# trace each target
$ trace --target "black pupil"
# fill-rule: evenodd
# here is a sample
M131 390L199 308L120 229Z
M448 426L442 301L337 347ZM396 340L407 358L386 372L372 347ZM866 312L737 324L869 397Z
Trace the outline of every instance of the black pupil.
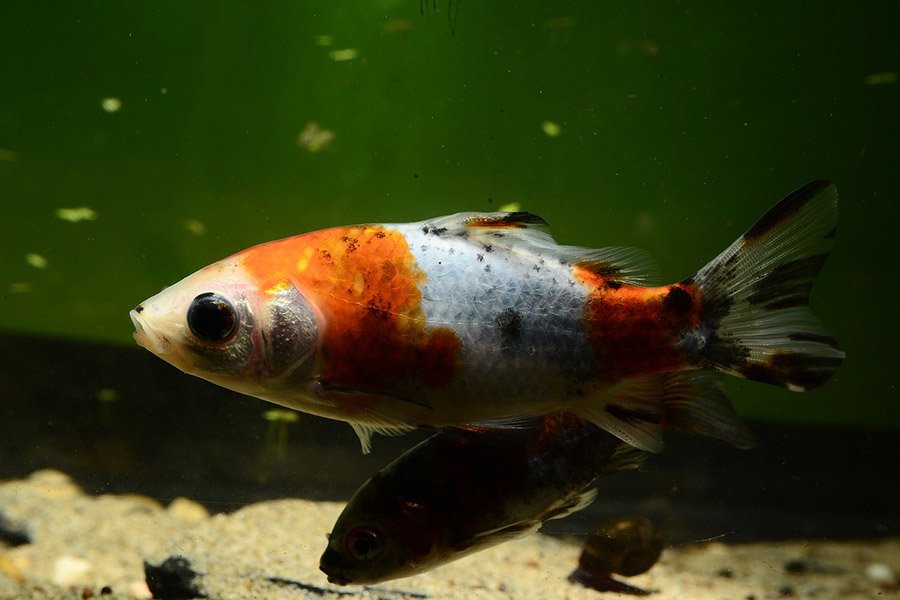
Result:
M211 342L221 342L227 340L235 330L237 322L236 314L232 305L222 296L212 293L204 293L195 298L188 309L187 320L191 331L200 339Z
M377 550L379 542L378 536L375 532L368 530L356 531L350 543L352 553L359 558L365 558Z

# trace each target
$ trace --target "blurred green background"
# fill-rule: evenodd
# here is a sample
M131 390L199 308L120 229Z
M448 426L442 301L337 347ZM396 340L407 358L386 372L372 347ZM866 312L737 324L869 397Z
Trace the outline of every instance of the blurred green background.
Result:
M549 220L559 242L591 246L624 245L644 247L657 257L665 280L682 279L720 251L780 197L810 179L830 178L843 195L839 241L814 291L813 306L843 344L849 358L836 378L821 390L803 396L740 381L727 384L739 412L751 418L871 426L897 426L898 271L895 241L900 87L899 4L822 2L817 4L705 2L451 2L375 0L368 2L76 3L10 4L0 26L0 330L109 342L132 348L129 308L198 268L248 245L327 226L368 221L409 221L464 210L491 210L512 202Z

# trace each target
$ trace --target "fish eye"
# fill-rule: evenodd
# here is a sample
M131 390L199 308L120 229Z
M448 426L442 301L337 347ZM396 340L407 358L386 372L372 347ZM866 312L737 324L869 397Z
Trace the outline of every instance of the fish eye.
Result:
M229 340L237 329L238 317L233 305L224 297L208 291L195 297L188 309L187 320L191 332L200 339L209 342L224 342Z
M347 549L354 558L362 560L369 560L375 558L380 554L384 547L384 541L382 536L376 531L367 527L360 526L353 529L348 533L346 540Z

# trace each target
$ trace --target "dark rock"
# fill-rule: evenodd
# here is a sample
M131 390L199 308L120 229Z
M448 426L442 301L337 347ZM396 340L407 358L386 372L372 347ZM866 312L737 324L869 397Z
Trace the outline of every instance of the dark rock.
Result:
M154 598L164 600L177 600L208 597L194 583L199 574L192 569L190 561L186 557L174 556L166 559L160 565L153 565L145 561L144 568L146 582Z

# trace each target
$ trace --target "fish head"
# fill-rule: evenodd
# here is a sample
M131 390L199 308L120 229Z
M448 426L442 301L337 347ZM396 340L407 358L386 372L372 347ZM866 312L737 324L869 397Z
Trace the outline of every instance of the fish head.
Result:
M139 345L183 371L236 391L279 402L279 394L296 387L298 382L307 380L310 376L319 344L320 315L288 278L262 286L245 271L239 258L232 257L203 268L138 305L129 313L135 328L134 337Z
M442 558L447 532L440 514L424 503L410 499L376 475L364 484L351 499L337 520L329 537L328 545L320 559L320 570L326 574L329 582L340 585L377 583L421 573L453 558Z

